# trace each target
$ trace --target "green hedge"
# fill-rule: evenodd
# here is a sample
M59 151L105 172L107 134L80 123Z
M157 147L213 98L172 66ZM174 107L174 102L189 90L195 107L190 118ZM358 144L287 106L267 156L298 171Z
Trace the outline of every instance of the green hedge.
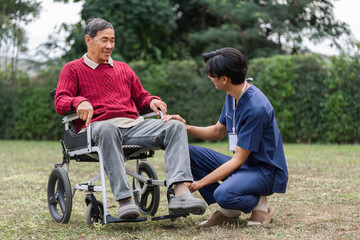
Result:
M341 56L328 58L318 55L310 54L308 55L276 56L271 58L261 58L250 61L248 76L254 78L254 84L264 92L271 102L275 110L282 137L285 142L302 142L311 143L315 142L334 143L358 143L360 131L360 56ZM198 66L194 60L183 60L163 63L157 65L143 61L133 62L129 64L134 70L145 87L151 94L160 96L168 105L168 112L172 114L179 114L185 118L189 124L204 126L216 123L224 102L225 92L216 90L204 72L204 66ZM23 76L19 76L19 87L15 90L10 87L0 83L0 139L58 139L62 136L63 128L60 117L56 113L48 92L56 86L57 79L62 67L55 67L41 73L36 81L30 81Z
M359 134L360 120L359 116L360 100L360 93L359 56L350 57L343 56L327 58L319 55L311 54L307 55L277 56L270 58L265 58L255 59L250 62L250 70L248 75L255 79L254 84L258 86L267 96L273 105L276 112L276 116L283 139L287 142L308 142L354 143L359 142Z
M25 73L21 73L21 76L18 77L19 83L16 90L9 86L0 84L0 110L1 114L0 121L0 139L11 139L58 140L63 135L64 129L61 122L61 117L55 112L53 100L50 97L50 91L56 87L56 83L61 69L57 67L40 72L38 78L34 80L30 80Z
M62 135L64 131L61 121L61 117L55 112L53 101L50 97L49 93L54 87L34 85L33 86L25 89L25 88L18 90L14 113L15 127L15 139L27 139L44 140L49 139L58 140Z
M11 139L13 136L15 131L13 130L14 126L14 120L13 116L14 104L16 94L14 90L11 88L5 85L0 82L0 139Z
M323 108L323 113L324 121L319 130L323 133L322 141L345 143L352 143L356 142L359 143L360 137L360 54L351 58L344 56L330 58L330 76L326 81L328 88L327 101L325 101Z

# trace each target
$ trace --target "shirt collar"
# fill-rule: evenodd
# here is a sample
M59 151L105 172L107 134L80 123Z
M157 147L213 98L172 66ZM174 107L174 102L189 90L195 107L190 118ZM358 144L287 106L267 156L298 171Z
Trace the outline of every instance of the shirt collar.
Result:
M85 64L89 66L90 68L95 69L99 66L99 64L94 62L87 57L87 53L83 55L84 60ZM113 67L113 60L110 56L109 59L107 63L111 66Z

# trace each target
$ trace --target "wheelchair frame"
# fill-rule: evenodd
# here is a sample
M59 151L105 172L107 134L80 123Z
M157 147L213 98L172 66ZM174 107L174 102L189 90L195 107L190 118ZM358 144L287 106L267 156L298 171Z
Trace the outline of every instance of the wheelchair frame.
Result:
M85 132L76 134L71 134L70 124L79 117L74 111L63 117L62 121L65 125L64 141L60 140L63 151L63 160L62 164L55 164L48 181L48 203L50 214L56 223L67 223L70 219L72 204L72 199L75 194L76 190L88 192L85 198L87 208L85 216L87 225L91 226L95 222L99 222L103 224L119 222L138 222L148 220L144 217L140 217L135 219L123 219L114 217L109 214L107 207L107 197L105 181L104 159L101 151L97 146L93 146L91 138L91 124L87 127ZM135 202L142 213L154 216L158 209L160 198L159 186L166 186L166 181L157 179L156 172L149 163L145 162L148 157L154 156L154 149L144 147L136 145L123 145L124 150L130 150L128 155L124 153L124 161L135 159L135 172L125 169L127 174L133 178L133 194ZM74 185L72 190L68 175L70 162L71 158L77 161L92 162L99 161L100 173L86 182ZM152 218L151 220L157 220L170 219L174 221L176 218L189 216L188 212L181 214L171 214ZM93 193L101 191L103 203L97 201ZM146 207L148 194L151 194L151 198L150 207ZM173 189L168 189L167 194L168 202L171 194L174 194ZM99 180L101 181L101 186L94 186L93 183ZM140 174L144 172L150 177L147 178ZM142 116L156 115L154 113L148 113ZM58 211L60 207L62 214ZM87 160L80 160L84 158Z

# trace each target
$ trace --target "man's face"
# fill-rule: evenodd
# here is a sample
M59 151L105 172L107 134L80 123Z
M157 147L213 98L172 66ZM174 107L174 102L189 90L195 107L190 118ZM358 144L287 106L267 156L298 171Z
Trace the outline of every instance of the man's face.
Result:
M85 40L88 48L88 58L93 61L97 63L103 63L107 62L110 56L115 45L115 34L113 29L109 28L105 29L97 32L96 36L92 38L88 35L85 36Z
M208 76L213 83L215 87L215 88L220 89L221 89L221 82L219 78L215 77Z

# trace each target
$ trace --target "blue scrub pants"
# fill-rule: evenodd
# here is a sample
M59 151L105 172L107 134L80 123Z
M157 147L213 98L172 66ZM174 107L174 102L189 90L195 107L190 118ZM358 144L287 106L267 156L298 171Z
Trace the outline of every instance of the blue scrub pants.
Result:
M211 184L199 190L200 193L208 204L218 203L223 208L240 210L245 213L250 213L257 205L261 195L267 196L272 194L274 179L273 173L266 175L260 169L255 166L250 167L245 165L234 172L224 179L222 184L216 183ZM225 155L209 149L197 146L190 146L189 147L191 163L191 169L195 182L201 179L223 164L231 159L231 157Z

